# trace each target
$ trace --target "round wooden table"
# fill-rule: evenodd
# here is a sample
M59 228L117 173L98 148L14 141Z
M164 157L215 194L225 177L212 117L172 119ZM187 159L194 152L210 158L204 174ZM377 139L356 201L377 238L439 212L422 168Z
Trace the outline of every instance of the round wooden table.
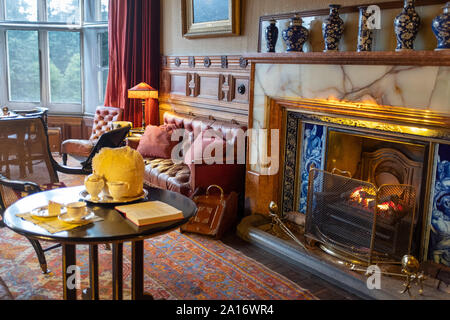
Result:
M18 201L9 207L4 214L4 224L13 231L32 239L43 240L62 244L62 262L64 299L76 299L76 288L69 288L67 284L71 275L66 268L76 265L76 245L89 245L90 286L87 297L95 300L99 299L98 280L98 245L112 243L113 258L113 300L119 300L123 298L122 280L123 242L131 241L132 245L132 299L152 299L151 295L145 294L143 288L144 240L173 230L185 223L197 213L197 207L192 200L178 193L154 188L147 189L149 193L146 199L140 201L162 201L182 211L184 216L183 220L155 224L142 227L138 227L113 208L115 206L110 204L94 205L87 204L103 220L72 230L51 234L44 229L20 218L16 214L29 212L35 208L47 205L49 200L59 201L65 203L75 202L80 200L80 192L84 191L84 186L63 188L33 194Z

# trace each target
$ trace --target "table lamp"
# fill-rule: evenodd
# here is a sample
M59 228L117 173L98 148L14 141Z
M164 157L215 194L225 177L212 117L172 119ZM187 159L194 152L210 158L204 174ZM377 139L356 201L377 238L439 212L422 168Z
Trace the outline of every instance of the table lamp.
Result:
M142 99L142 128L144 131L146 126L145 119L145 108L146 100L150 98L157 99L158 99L158 91L147 84L143 82L141 83L140 83L134 87L128 90L128 98L133 99Z

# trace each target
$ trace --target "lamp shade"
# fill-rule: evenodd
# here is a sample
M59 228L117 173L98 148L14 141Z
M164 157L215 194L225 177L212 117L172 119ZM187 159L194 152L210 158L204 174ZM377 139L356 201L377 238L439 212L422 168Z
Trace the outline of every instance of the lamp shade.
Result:
M140 83L134 87L128 90L128 98L133 99L150 99L148 98L158 99L158 91L149 85L143 82L141 83Z

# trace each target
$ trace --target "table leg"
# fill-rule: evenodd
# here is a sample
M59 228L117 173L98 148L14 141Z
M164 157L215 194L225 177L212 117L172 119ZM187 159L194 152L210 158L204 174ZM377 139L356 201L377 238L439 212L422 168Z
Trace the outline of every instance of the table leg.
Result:
M144 274L143 270L144 264L144 243L141 239L141 241L136 241L132 242L132 300L153 300L153 297L149 294L144 294Z
M76 245L70 245L62 244L62 251L63 285L63 296L64 300L77 300L76 275L76 268L72 268L76 265Z
M113 259L112 263L113 269L113 300L123 300L123 243L114 243L112 249L112 255Z
M90 289L91 297L89 297L93 300L99 300L99 279L98 272L99 268L98 255L98 245L90 245L89 256L89 261L90 283Z

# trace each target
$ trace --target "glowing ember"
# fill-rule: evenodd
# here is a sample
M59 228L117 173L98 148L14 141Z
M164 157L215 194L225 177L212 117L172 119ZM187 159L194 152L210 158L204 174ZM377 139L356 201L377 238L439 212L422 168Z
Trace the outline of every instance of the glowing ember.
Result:
M350 200L367 208L369 208L371 202L374 201L375 196L376 196L374 191L375 190L362 187L359 187L352 192L350 196Z
M374 207L376 202L375 201L376 195L375 190L368 188L358 187L350 194L349 198L350 202L356 205L360 206L364 209L371 211ZM402 205L391 200L390 200L377 205L377 211L378 215L385 217L389 217L389 216L402 211L404 209Z

